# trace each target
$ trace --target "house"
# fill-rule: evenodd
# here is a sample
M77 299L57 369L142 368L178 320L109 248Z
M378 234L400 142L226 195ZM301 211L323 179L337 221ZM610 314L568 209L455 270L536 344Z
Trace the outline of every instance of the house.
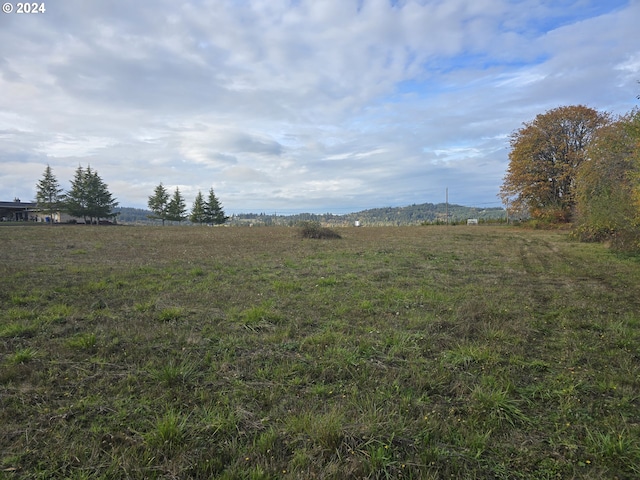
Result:
M37 204L33 202L23 202L16 198L13 202L5 201L0 201L0 221L35 221L39 219L38 213Z
M71 216L64 212L58 211L51 213L42 211L35 202L23 202L17 198L12 202L0 201L0 221L4 222L27 221L53 223L77 223L84 224L86 219ZM108 220L100 220L100 223L113 223Z

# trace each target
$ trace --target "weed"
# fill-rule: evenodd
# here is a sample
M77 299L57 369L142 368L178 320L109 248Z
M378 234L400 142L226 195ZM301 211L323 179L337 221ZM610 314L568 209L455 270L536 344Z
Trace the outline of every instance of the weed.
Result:
M38 356L38 351L30 347L26 347L18 350L8 357L8 362L15 365L20 364L24 364L30 362Z
M24 306L38 302L38 296L31 294L17 294L15 293L11 295L10 300L11 304L18 306Z
M156 307L154 302L142 302L140 303L135 303L133 309L134 307L134 311L142 313L150 312L154 311Z
M445 352L443 359L443 364L456 368L467 368L474 364L492 364L496 362L498 357L495 351L488 346L471 344L460 344L455 348Z
M159 311L157 316L159 320L165 322L176 321L182 318L184 314L184 309L179 307L166 307Z
M29 337L33 336L36 330L34 326L30 325L26 325L21 323L10 323L0 327L0 338L10 338L25 337Z
M269 324L276 323L280 320L279 315L273 311L269 302L241 311L240 318L244 326L251 329L268 326Z
M191 269L189 273L193 276L196 277L201 277L206 275L205 270L201 267L195 267Z
M520 402L514 399L510 398L508 391L500 389L477 386L471 394L472 407L477 413L478 419L489 425L493 425L497 428L501 427L506 423L512 426L522 423L529 423L530 419L525 415L521 408Z
M367 468L369 476L376 478L395 478L396 475L393 472L393 468L396 463L393 458L391 446L387 443L375 442L367 447L365 454L368 459L368 468Z
M177 363L171 360L160 367L152 371L152 378L162 383L167 386L174 386L181 383L186 383L193 378L194 378L197 372L197 366L192 362L187 360L180 363Z
M73 308L69 305L65 304L56 303L49 306L46 310L43 317L46 322L59 323L65 322L68 318L72 316L73 312Z
M617 432L611 430L606 432L596 431L586 427L586 445L588 449L594 456L594 458L601 457L609 461L628 461L637 462L640 458L640 443L635 436L631 436L627 428L623 428Z
M254 446L258 452L265 455L271 453L271 451L275 446L278 438L278 434L272 427L266 431L261 433L260 433L254 442Z
M170 410L161 417L157 418L151 429L146 436L147 443L151 446L162 449L166 451L171 452L184 446L186 434L187 418L174 410Z
M97 342L97 338L95 333L84 333L71 338L67 342L69 347L81 349L86 350L92 349L96 346Z
M273 287L278 293L283 294L298 292L302 290L302 285L296 281L278 280L274 280L273 283Z

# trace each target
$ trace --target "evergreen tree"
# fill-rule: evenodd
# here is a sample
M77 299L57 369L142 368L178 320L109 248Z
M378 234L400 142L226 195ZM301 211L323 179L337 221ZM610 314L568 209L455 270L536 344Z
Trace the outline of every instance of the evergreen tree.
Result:
M205 216L207 223L210 223L218 225L223 224L227 221L229 217L225 215L221 204L215 194L213 188L211 188L208 196L208 200L205 204Z
M190 217L191 222L200 224L204 223L206 219L205 206L204 199L202 194L199 190L195 200L192 209Z
M52 225L53 223L53 215L60 210L61 207L64 200L63 190L60 186L55 176L53 175L51 167L48 164L42 178L37 185L36 201L39 209L49 215Z
M153 195L148 198L148 206L152 213L149 218L162 220L163 227L168 217L168 208L170 195L161 182L155 189Z
M84 219L85 223L87 222L87 204L86 183L85 170L79 165L75 172L73 180L71 182L71 189L66 193L65 206L65 210L70 216Z
M66 196L65 209L71 216L82 217L86 223L99 223L100 219L111 218L117 216L112 210L118 206L118 202L114 199L107 186L96 171L92 170L90 166L85 170L79 166L71 183L72 187Z
M97 171L92 171L89 166L85 172L85 179L87 195L87 215L92 222L99 223L100 219L105 219L112 218L116 216L112 211L119 204L108 190L108 186L99 175Z
M177 186L172 197L169 201L167 208L167 219L171 221L176 221L180 222L186 218L187 207L184 199L180 192Z

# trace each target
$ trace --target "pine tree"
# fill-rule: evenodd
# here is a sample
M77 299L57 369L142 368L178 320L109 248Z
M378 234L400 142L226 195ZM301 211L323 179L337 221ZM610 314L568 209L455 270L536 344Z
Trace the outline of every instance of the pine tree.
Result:
M99 223L100 219L105 219L112 218L116 216L112 211L119 204L108 190L108 186L99 175L97 171L92 171L89 166L85 172L85 182L87 194L87 216L93 221Z
M205 206L204 199L202 194L199 190L195 200L192 209L190 217L191 222L200 224L204 223L206 219Z
M70 216L74 217L83 218L86 224L87 218L87 206L86 183L85 170L79 165L75 172L73 180L71 182L71 189L66 193L65 206L65 210Z
M210 223L218 225L224 224L228 219L229 217L225 216L222 206L215 194L213 188L211 188L208 196L208 200L205 204L205 215L207 223Z
M152 213L149 218L162 220L163 227L168 217L168 207L170 195L161 182L155 189L153 195L148 198L148 206Z
M99 223L100 219L111 218L117 216L112 211L118 204L109 191L107 186L96 171L93 171L89 165L86 170L79 166L75 173L74 178L71 183L71 190L66 194L65 209L68 214L75 217L80 217L84 219L85 223Z
M42 179L38 182L37 187L36 200L39 209L47 214L52 222L49 223L53 224L53 215L60 210L61 207L64 200L63 190L60 186L56 178L53 174L50 165L47 165Z
M171 221L176 221L180 222L186 218L187 218L186 214L187 210L185 201L183 197L180 192L178 187L176 187L175 191L167 206L167 219Z

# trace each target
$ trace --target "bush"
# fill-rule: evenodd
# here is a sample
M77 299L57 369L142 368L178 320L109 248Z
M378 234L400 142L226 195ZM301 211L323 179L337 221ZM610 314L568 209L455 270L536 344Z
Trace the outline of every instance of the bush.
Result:
M608 244L614 251L636 253L640 252L640 229L634 227L628 224L625 228L617 228L611 225L596 225L582 224L575 228L571 233L571 237L583 242L599 242Z
M338 239L342 237L339 234L333 230L326 227L322 227L319 222L311 221L304 221L299 223L300 230L302 238L319 239Z
M583 242L604 242L611 239L615 232L611 226L600 226L587 224L583 224L576 227L571 233L571 237Z

